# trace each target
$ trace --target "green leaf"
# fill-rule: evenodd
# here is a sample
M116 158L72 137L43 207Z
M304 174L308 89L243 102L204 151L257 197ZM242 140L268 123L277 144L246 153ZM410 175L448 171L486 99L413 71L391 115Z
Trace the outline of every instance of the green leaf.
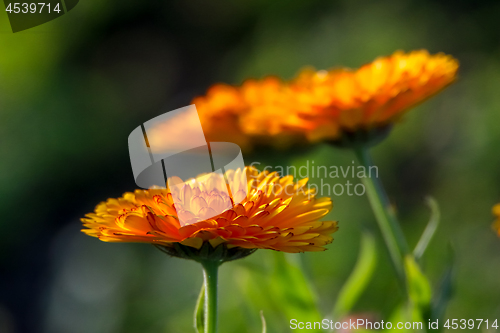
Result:
M196 305L194 315L194 327L197 333L204 333L204 321L205 323L204 317L205 313L204 308L205 290L205 286L203 283L201 289Z
M423 314L429 311L432 294L431 287L429 282L427 278L422 272L419 266L416 262L412 255L407 255L405 258L405 269L407 277L408 293L410 301L417 306L421 313Z
M260 315L262 323L262 333L266 333L267 331L266 322L262 309L260 312Z
M348 314L366 288L373 275L377 260L376 243L373 235L366 233L362 234L360 249L357 262L352 272L340 291L340 292L333 310L333 316L335 319L339 319Z
M431 211L431 215L428 223L418 243L413 252L414 256L417 260L421 258L435 233L435 232L438 227L440 220L440 213L439 206L436 200L431 197L427 197L426 202L429 207Z
M285 254L281 252L275 252L267 251L258 262L258 266L242 264L238 265L237 280L245 299L245 304L250 307L250 311L254 313L264 310L267 318L266 327L267 331L276 331L292 319L305 322L322 321L322 316L318 309L316 296L300 264L300 254ZM312 333L323 332L320 330L307 330Z
M434 298L432 304L432 320L443 319L447 305L452 296L453 292L454 269L455 265L455 257L453 248L450 245L450 257L447 264L438 289L437 290ZM440 326L440 331L442 331L442 326Z
M411 323L411 328L405 328L397 329L397 332L412 332L410 333L419 332L427 332L426 327L427 321L423 318L421 313L417 305L410 302L400 304L391 315L389 320L392 324L392 329L396 330L398 323Z
M274 270L273 274L270 278L270 289L272 293L268 296L275 299L281 306L283 311L288 319L295 318L301 321L321 321L322 316L317 308L316 297L309 282L303 273L303 269L300 266L297 255L287 255L277 251L274 255Z
M391 322L395 325L400 322L422 323L422 328L416 329L412 327L412 329L398 330L404 332L411 332L426 331L426 324L431 317L431 306L432 290L428 279L422 272L414 257L410 254L407 254L404 259L407 282L408 301L399 306L391 317Z

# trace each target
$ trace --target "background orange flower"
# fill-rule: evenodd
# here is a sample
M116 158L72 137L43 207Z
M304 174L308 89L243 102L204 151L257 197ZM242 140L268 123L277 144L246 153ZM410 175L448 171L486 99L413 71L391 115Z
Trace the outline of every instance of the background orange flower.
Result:
M497 232L500 237L500 204L498 204L493 207L493 214L495 215L496 219L496 220L493 225L494 228Z
M264 144L285 147L293 143L308 141L337 140L345 133L375 129L387 126L397 121L404 112L440 91L455 80L459 64L453 57L443 54L430 55L425 49L408 53L399 51L388 57L381 57L357 70L352 70L344 68L327 71L316 71L310 68L301 71L295 79L290 82L285 82L275 77L268 77L261 80L247 80L239 87L218 84L210 88L205 96L196 98L192 101L197 107L208 141L228 141L238 143L243 149L250 150L253 144Z

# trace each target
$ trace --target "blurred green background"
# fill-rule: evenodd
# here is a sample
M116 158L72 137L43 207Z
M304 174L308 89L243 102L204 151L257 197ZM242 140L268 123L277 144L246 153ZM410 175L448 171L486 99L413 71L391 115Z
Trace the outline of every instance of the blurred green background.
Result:
M70 13L41 26L13 35L2 4L0 21L0 333L27 332L70 333L131 332L192 332L192 313L202 280L201 268L195 263L168 257L151 246L138 244L107 244L81 234L80 218L99 202L135 188L128 155L127 136L136 126L166 111L184 106L215 82L238 84L247 78L275 74L289 79L306 64L325 69L338 65L355 67L396 50L428 49L432 53L443 51L460 59L460 81L412 111L373 152L380 174L399 212L405 233L413 246L417 241L430 215L422 198L430 194L440 202L443 221L425 256L423 266L433 286L438 286L453 248L455 254L454 291L445 318L500 318L500 240L491 229L491 207L500 200L500 29L498 25L499 1L353 0L255 1L153 0L147 1L83 0ZM264 310L269 332L289 332L289 322L295 315L290 304L275 304L272 292L258 294L269 287L275 254L271 251L258 251L249 258L222 266L220 282L220 332L260 332L259 310ZM335 207L329 217L340 221L340 229L327 252L295 255L291 259L300 262L314 289L323 316L329 316L337 294L355 264L362 229L377 231L366 197L333 197ZM378 238L379 259L374 278L353 311L385 320L401 297L382 243ZM318 165L352 165L352 153L318 145L300 156L281 152L269 159L269 153L247 157L246 162L260 161L276 165L291 162L298 166L311 159ZM316 318L296 318L307 322Z

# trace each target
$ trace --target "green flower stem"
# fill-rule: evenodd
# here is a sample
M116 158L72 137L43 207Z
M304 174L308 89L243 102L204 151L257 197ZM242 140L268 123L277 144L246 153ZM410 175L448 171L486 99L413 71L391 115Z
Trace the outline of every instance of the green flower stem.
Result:
M217 333L217 316L218 296L217 292L218 286L218 269L220 265L220 261L209 260L204 261L200 261L203 267L204 277L205 295L204 312L205 310L204 319L205 320L204 327L204 333Z
M390 204L381 182L378 178L364 177L362 181L366 189L366 193L384 239L398 277L404 289L406 289L406 277L403 258L409 253L407 242ZM368 150L365 146L354 149L357 156L359 163L368 170L370 166L374 165Z

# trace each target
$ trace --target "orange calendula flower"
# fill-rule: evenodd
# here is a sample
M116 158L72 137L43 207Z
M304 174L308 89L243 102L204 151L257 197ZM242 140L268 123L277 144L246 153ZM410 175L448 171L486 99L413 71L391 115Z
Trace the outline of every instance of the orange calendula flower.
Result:
M159 245L168 253L180 256L178 251L195 251L208 246L213 249L221 245L228 250L236 250L271 249L286 252L322 251L333 240L331 236L338 228L335 221L319 221L333 208L330 198L316 198L314 190L306 188L307 178L296 183L291 176L281 177L276 173L259 172L255 169L247 167L244 172L247 180L246 184L238 184L242 174L241 170L227 171L225 175L235 193L233 197L226 194L223 174L208 174L202 184L197 179L186 182L180 190L171 191L164 188L155 188L147 190L137 190L133 193L125 193L122 198L108 200L99 204L93 213L88 214L82 220L85 227L82 232L106 242L141 242ZM246 197L235 199L244 192L237 189L246 186ZM240 203L233 205L233 200Z
M244 149L250 149L253 144L271 144L277 146L286 146L292 143L327 141L339 142L346 141L370 141L398 120L404 112L440 91L455 80L459 64L455 58L441 53L432 56L424 50L407 53L399 51L388 57L382 57L356 70L342 68L328 71L303 70L292 82L284 82L274 77L269 77L262 80L247 80L240 88L226 85L214 85L205 96L192 100L197 107L208 141L228 141L237 143Z
M459 67L457 60L450 56L440 53L432 56L425 50L406 53L399 51L388 57L382 57L356 70L344 69L317 72L309 70L304 70L290 86L297 101L296 105L302 108L299 112L304 117L314 123L315 130L311 131L308 136L312 140L336 140L345 135L351 135L359 131L367 132L380 129L391 125L407 110L437 93L454 81Z
M493 213L496 218L496 220L493 225L493 227L497 232L500 237L500 204L498 204L493 207Z

